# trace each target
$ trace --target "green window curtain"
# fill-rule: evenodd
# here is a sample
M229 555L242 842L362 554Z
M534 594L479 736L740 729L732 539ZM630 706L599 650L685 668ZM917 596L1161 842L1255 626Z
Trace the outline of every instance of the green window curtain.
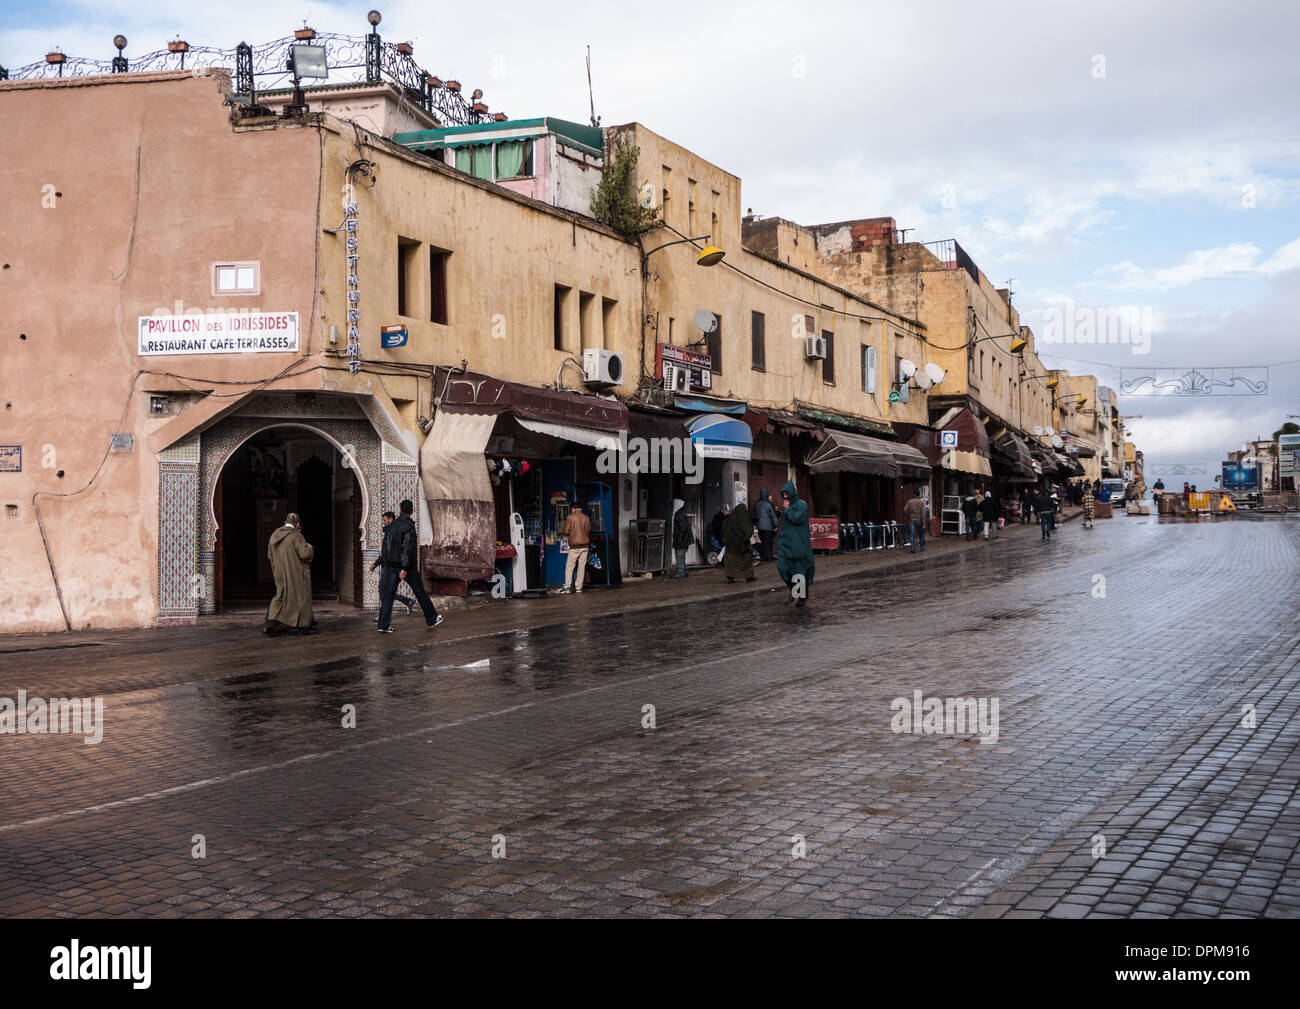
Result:
M468 147L457 147L455 150L455 166L458 171L470 173L471 169L471 149Z
M497 165L497 179L510 179L519 177L522 173L523 153L523 144L519 141L502 142L496 145Z
M497 179L509 179L532 175L532 140L502 142L497 145Z
M477 178L487 180L492 180L492 145L488 144L472 145L472 175Z

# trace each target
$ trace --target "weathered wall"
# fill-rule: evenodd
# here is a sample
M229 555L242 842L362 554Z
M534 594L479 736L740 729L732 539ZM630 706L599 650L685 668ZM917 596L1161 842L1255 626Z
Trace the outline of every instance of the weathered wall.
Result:
M629 393L636 387L637 323L640 291L637 248L594 222L518 196L493 183L474 179L392 144L364 142L359 146L347 132L329 136L324 187L325 217L339 217L345 165L363 157L377 163L373 185L363 178L357 187L362 357L371 361L423 365L468 363L469 369L516 382L552 381L566 358L580 355L578 307L583 293L593 296L585 330L588 344L624 353L630 371L619 391ZM341 350L346 329L346 254L344 233L325 237L322 252L323 326L339 325ZM450 252L447 264L447 324L433 322L430 316L430 251ZM379 379L395 399L414 402L408 421L413 428L417 414L429 416L429 382L385 376ZM398 311L399 237L418 243L409 275L406 314ZM571 289L565 313L565 350L554 346L554 293L557 283ZM381 326L405 326L409 335L407 346L388 350L380 345ZM375 377L329 373L333 388L362 391ZM582 388L579 374L568 367L561 376L566 387Z
M218 77L201 71L0 83L0 114L6 137L23 139L21 155L8 158L9 183L0 216L7 239L0 281L6 312L1 443L23 445L23 472L0 474L0 500L14 517L1 518L0 618L6 631L63 629L63 622L32 504L33 493L68 495L37 500L72 625L77 628L150 624L155 617L158 457L146 447L152 433L177 419L148 417L149 389L218 388L213 382L253 379L279 371L301 356L293 353L138 358L136 317L164 309L298 311L303 341L310 331L321 141L314 127L281 128L273 137L231 131ZM211 264L226 259L261 262L261 293L254 297L213 297ZM111 433L134 433L134 452L106 454Z
M699 192L718 192L722 212L717 231L727 258L712 268L695 265L695 252L690 245L671 246L653 254L647 292L645 366L652 373L656 341L686 347L703 339L693 320L696 309L707 308L722 319L722 368L714 377L714 395L741 398L757 406L788 407L797 401L854 416L885 421L923 422L926 413L925 396L915 394L907 404L888 404L891 377L887 363L901 347L911 354L920 343L911 324L809 274L751 251L740 243L741 231L739 180L640 125L624 127L640 150L638 185L660 183L663 166L670 166L673 188L668 210L668 224L684 233L688 230L680 195L688 181L695 178ZM834 333L834 384L825 381L823 362L804 359L805 316L812 316L814 333ZM870 344L877 348L878 376L874 395L862 391L861 346ZM765 336L765 363L762 372L752 366L753 312L762 313ZM659 229L643 239L648 250L678 237L670 229ZM779 222L768 228L793 237ZM711 224L696 231L697 236L708 231Z

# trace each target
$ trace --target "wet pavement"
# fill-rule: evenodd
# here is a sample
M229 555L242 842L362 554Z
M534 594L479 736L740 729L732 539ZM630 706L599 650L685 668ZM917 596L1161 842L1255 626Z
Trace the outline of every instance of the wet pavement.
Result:
M722 586L720 574L575 598L484 605L451 612L436 632L407 617L381 638L365 616L326 621L321 636L271 640L238 625L0 639L0 695L103 697L103 742L90 746L74 735L0 736L0 915L73 916L633 915L638 916L1294 916L1300 913L1300 617L1297 612L1300 523L1295 517L1192 523L1122 516L1087 530L1069 522L1046 544L1027 526L989 544L948 540L926 555L834 559L803 611L783 605L768 564L756 586ZM921 697L997 701L996 742L963 725L951 733L897 732L896 706Z

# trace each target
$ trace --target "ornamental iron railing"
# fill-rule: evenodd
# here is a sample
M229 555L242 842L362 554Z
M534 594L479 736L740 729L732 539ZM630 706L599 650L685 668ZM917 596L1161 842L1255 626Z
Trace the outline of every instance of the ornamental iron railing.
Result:
M221 68L234 69L232 84L237 95L253 98L256 93L291 88L293 75L286 65L293 45L308 44L324 48L330 77L325 81L307 81L324 86L352 83L392 83L404 97L447 126L487 122L505 118L503 114L492 114L481 101L463 96L458 81L445 81L418 66L409 45L384 42L377 32L362 36L318 32L310 40L290 35L255 46L242 42L230 49L195 46L182 42L169 43L168 48L130 59L122 55L100 61L53 52L40 61L10 71L0 66L0 80L87 76L99 74Z

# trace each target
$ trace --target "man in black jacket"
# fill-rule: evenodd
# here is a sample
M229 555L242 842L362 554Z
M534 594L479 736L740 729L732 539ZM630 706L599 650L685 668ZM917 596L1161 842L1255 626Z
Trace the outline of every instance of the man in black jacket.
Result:
M984 498L980 505L979 513L984 527L983 534L985 539L998 538L998 522L1003 513L999 501L993 493L989 493Z
M978 532L979 518L979 501L975 495L967 495L962 502L961 509L966 522L966 539L971 540L975 539Z
M1034 496L1034 509L1040 519L1041 538L1045 540L1050 538L1054 514L1055 505L1053 499L1041 490Z
M435 627L444 620L437 612L423 585L418 568L417 536L413 518L413 503L408 499L401 502L399 517L386 527L381 547L380 560L381 569L380 588L381 603L378 629L380 633L393 633L390 624L393 604L401 581L406 581L423 612L428 626Z

